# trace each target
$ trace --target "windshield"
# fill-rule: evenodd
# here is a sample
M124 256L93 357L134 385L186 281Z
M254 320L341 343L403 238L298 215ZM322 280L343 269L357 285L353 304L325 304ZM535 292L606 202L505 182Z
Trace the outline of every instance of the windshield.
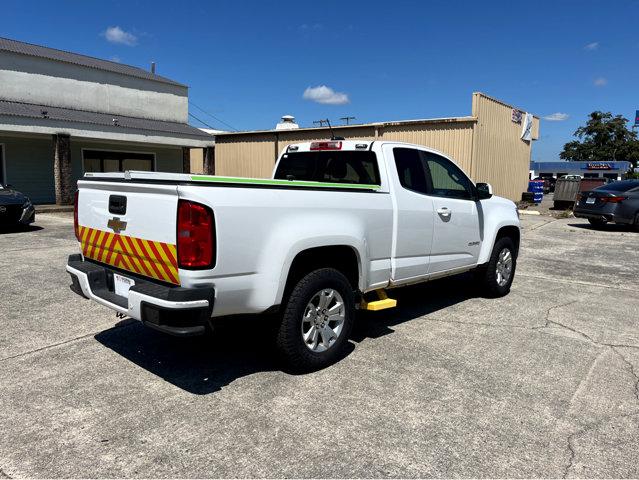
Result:
M313 181L327 183L335 183L381 185L375 153L370 151L319 151L317 152L290 152L283 155L274 176L275 179Z
M625 192L639 187L639 180L627 180L615 182L595 188L595 190L600 190L621 192Z

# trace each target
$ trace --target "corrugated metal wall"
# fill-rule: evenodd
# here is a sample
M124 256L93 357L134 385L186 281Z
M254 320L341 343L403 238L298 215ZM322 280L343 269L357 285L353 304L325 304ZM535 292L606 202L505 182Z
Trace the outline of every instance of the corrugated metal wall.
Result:
M216 173L223 176L242 176L260 178L270 177L275 162L282 149L288 144L328 139L330 135L327 129L315 129L311 130L270 132L241 135L217 135L216 140L216 149L215 153ZM377 129L378 139L399 141L424 145L439 150L453 158L465 171L469 172L471 161L471 150L474 121L453 122L444 121L406 124L388 124ZM335 134L345 138L371 140L376 139L376 128L371 126L348 128L334 128Z
M449 119L384 123L333 129L336 135L349 139L359 138L370 140L375 139L407 142L434 148L449 156L476 181L490 182L493 186L495 193L517 201L526 189L531 155L531 143L520 140L522 125L511 121L513 107L480 93L474 93L472 105L472 117ZM319 128L288 131L271 131L216 135L215 163L217 175L269 178L279 152L288 144L326 139L330 137L329 128ZM533 120L533 138L537 139L539 132L539 118Z
M521 193L526 191L530 165L532 142L521 141L522 124L513 122L512 117L513 107L483 94L475 93L473 97L472 112L478 119L475 129L472 167L470 171L472 178L477 182L489 182L493 187L495 194L516 201L521 200ZM535 117L533 121L533 139L537 139L539 134L539 119Z
M474 120L462 122L432 123L393 125L389 125L379 129L379 138L385 140L393 140L427 146L440 151L453 159L466 172L470 172Z
M258 178L267 178L271 176L277 152L276 136L272 133L259 133L261 134L216 136L215 161L215 170L217 175L224 176L234 176Z

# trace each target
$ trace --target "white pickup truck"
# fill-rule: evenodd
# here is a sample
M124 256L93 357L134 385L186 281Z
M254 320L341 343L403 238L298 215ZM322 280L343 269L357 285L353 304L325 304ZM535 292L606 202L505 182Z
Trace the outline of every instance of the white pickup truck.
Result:
M67 267L74 291L146 325L174 335L196 335L210 329L216 317L240 314L276 313L280 319L276 342L287 363L299 369L318 369L335 361L348 338L357 308L373 310L395 306L385 290L473 270L489 296L507 295L514 277L520 239L520 225L515 203L492 195L490 184L474 184L455 163L441 153L422 146L394 142L333 140L289 145L276 163L272 180L145 172L87 173L78 183L75 213L75 230L82 254L70 255Z

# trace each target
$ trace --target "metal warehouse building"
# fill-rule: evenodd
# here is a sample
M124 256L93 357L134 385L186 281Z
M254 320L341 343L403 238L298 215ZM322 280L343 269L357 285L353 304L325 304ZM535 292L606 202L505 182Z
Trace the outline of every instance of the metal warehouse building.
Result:
M539 135L539 118L533 115L530 140L522 140L522 124L527 116L522 110L480 93L473 93L471 116L376 123L334 127L335 135L350 139L387 140L414 143L437 149L450 157L476 181L490 182L496 194L517 201L526 190L530 167L532 143ZM288 130L271 130L216 134L214 166L214 173L218 175L263 178L271 176L274 164L281 150L291 143L311 141L330 138L330 129L323 127Z

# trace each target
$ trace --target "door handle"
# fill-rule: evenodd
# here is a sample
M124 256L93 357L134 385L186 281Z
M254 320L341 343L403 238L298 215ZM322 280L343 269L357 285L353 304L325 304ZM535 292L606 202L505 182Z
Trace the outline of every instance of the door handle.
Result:
M443 207L436 210L439 215L447 217L451 215L452 212L446 207Z

